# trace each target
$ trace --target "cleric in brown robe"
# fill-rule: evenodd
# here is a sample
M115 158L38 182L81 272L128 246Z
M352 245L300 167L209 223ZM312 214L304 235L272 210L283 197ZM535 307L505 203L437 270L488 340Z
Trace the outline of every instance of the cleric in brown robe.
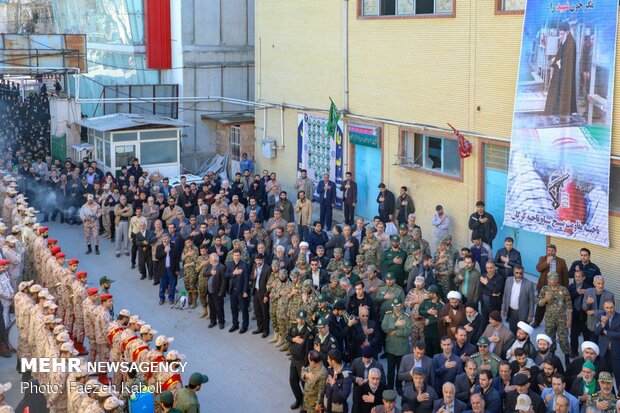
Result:
M553 71L548 91L545 107L545 115L570 115L577 112L576 91L576 43L570 31L570 26L568 22L562 22L559 26L559 49L551 64Z
M447 336L454 340L457 327L465 324L466 320L465 309L461 302L461 294L456 291L452 291L447 294L448 303L443 306L437 318L438 328L440 337Z

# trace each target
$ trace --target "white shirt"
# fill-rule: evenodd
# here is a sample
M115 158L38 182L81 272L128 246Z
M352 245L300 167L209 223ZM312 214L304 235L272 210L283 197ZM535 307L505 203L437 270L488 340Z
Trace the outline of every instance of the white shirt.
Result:
M261 266L256 268L256 278L255 287L258 291L259 288L260 276L261 276L262 268L262 264Z
M512 288L510 298L510 308L514 310L518 310L519 308L519 299L520 291L523 281L518 282L515 278Z
M312 282L314 286L318 288L320 285L320 270L318 270L312 272Z

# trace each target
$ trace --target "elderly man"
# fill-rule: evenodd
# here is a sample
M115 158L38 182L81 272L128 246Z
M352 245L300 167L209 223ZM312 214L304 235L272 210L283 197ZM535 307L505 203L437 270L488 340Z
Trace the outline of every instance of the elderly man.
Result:
M577 398L580 408L584 405L590 395L600 391L600 387L596 379L596 366L591 362L585 362L579 375L570 388L570 393Z
M604 413L612 413L616 411L616 405L618 401L613 392L613 379L611 373L604 371L599 373L598 382L600 387L600 391L590 395L587 400L586 403L587 408L593 407Z
M571 389L576 380L581 374L583 365L587 362L591 362L596 366L596 370L600 372L600 361L598 357L600 351L599 347L596 343L589 341L584 341L581 345L581 355L573 360L567 367L566 372L567 382Z
M603 310L603 303L608 300L615 301L614 294L605 288L605 281L603 275L598 275L593 278L594 287L586 289L582 298L582 310L586 312L587 316L587 321L586 323L589 330L593 331L597 321L596 313Z
M596 316L598 319L594 329L594 333L598 338L598 343L601 349L600 356L605 368L613 372L617 385L620 385L620 313L616 312L615 301L609 299L603 302L603 311L598 312Z
M86 254L90 254L92 252L91 241L91 235L95 245L95 254L99 256L99 219L102 215L102 212L100 204L94 201L94 194L87 194L87 201L81 208L79 214L84 226L84 233L87 246Z
M435 400L433 407L433 413L461 413L467 410L467 404L457 399L456 398L456 390L455 385L451 382L446 382L442 387L442 398L438 400Z
M455 335L457 327L462 324L462 322L465 318L465 309L461 302L462 295L456 291L452 291L447 294L448 303L443 306L438 316L438 327L440 336L448 336L453 339Z

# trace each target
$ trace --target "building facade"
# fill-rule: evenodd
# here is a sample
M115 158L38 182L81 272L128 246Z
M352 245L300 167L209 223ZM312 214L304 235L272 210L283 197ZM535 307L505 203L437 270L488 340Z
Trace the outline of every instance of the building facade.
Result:
M344 171L351 171L364 188L358 209L370 220L377 212L377 184L383 182L395 193L405 184L415 201L417 220L425 237L432 241L431 219L439 203L451 217L454 243L460 247L469 244L468 216L475 210L475 201L484 200L501 227L494 246L499 249L505 236L512 236L523 256L526 271L535 274L535 264L549 242L558 245L558 255L570 262L579 258L579 249L586 245L592 252L592 260L603 269L611 289L620 294L620 274L613 264L620 251L620 141L618 137L620 112L614 112L611 166L610 249L578 242L502 227L515 90L519 61L524 1L494 0L430 0L426 1L370 0L304 0L296 3L265 0L256 6L256 100L284 107L256 111L257 168L280 171L279 179L290 191L298 168L298 135L300 114L327 116L330 96L344 114L343 119L342 165ZM473 145L472 157L460 160L456 138L448 126L448 122L461 131ZM275 158L261 156L261 136L275 141L277 148ZM353 135L361 130L373 130L366 142ZM615 93L615 107L620 102L620 93Z

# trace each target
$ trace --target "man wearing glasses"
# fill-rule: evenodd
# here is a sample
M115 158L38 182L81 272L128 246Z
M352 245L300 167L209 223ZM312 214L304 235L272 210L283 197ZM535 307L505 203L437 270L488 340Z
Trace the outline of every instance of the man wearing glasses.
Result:
M505 284L502 305L502 315L508 322L510 331L515 335L517 331L517 325L520 320L530 324L534 318L535 312L535 287L533 283L524 277L524 269L522 265L516 264L513 271L514 277L508 277Z

